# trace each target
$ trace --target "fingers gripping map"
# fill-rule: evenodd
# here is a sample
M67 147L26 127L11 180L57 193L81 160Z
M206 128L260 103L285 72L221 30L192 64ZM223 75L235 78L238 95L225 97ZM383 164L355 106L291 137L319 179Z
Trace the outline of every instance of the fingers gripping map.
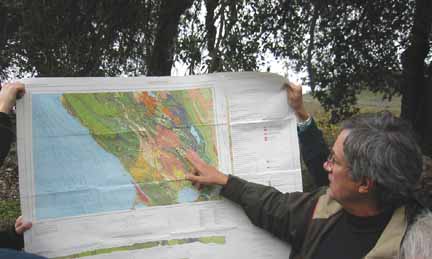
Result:
M18 104L18 145L20 173L20 187L23 215L35 225L25 236L26 250L52 258L195 258L239 258L239 253L250 258L285 258L289 252L288 246L253 226L238 207L219 196L220 189L214 186L197 189L184 177L193 169L185 157L187 150L193 150L206 162L225 173L237 175L248 180L273 186L283 191L301 191L301 177L295 120L287 105L285 92L281 89L283 78L272 74L256 73L223 73L213 75L188 77L96 78L51 78L29 79L26 83L27 95Z

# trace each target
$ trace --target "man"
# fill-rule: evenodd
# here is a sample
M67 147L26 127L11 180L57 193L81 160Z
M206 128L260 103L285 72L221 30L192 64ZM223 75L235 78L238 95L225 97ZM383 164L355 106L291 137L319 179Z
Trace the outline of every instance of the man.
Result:
M4 163L2 162L9 152L10 146L15 136L11 129L12 125L8 114L15 103L17 97L22 96L25 92L25 88L23 84L19 83L3 84L0 93L0 159L0 165ZM23 220L21 216L16 221L15 225L11 227L11 230L0 232L0 258L7 258L11 259L16 258L31 258L35 259L44 258L38 256L22 252L10 250L10 249L21 250L24 246L23 233L32 227L31 223Z
M324 187L312 193L291 193L283 194L271 187L251 183L234 176L228 176L206 164L192 151L188 151L186 157L196 169L186 178L197 184L217 184L223 186L221 194L227 198L241 205L246 213L254 224L267 230L291 244L292 248L291 258L393 258L397 254L407 226L405 206L412 197L415 185L422 171L422 155L408 124L388 113L360 116L342 124L342 129L327 159L323 158L328 152L320 134L313 121L303 108L296 107L292 102L292 93L299 87L290 83L287 87L290 104L300 121L300 139L303 157L311 172L322 180L323 171L316 166L317 162L325 160L322 167L328 174L329 187Z

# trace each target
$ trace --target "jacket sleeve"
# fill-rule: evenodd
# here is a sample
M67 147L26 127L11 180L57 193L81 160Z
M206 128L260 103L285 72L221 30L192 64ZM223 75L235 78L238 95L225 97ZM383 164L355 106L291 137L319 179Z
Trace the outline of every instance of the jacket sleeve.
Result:
M288 193L284 194L272 187L252 183L230 175L228 182L221 191L222 195L227 198L242 206L245 212L254 225L265 229L281 239L288 242L292 245L293 249L298 250L303 242L313 211L319 196L317 192L313 193Z
M301 154L304 162L305 163L309 173L318 187L323 186L327 186L329 183L327 173L323 168L323 164L326 160L330 152L327 145L324 140L322 132L318 128L313 118L311 124L306 128L303 131L299 132L299 141Z
M8 153L10 148L10 146L14 138L14 133L12 132L10 119L7 114L3 113L0 112L0 162L0 166L2 165L4 160Z
M0 248L6 248L10 249L19 250L23 249L24 245L24 240L23 235L20 235L16 234L14 226L11 226L9 229L4 231L0 232Z
M0 146L0 165L2 165L4 160L8 153L10 148L11 143L14 138L14 134L11 129L11 122L7 114L0 112L0 139L1 137ZM21 235L17 235L14 229L14 225L10 229L0 232L0 248L8 248L18 250L22 249L24 245L23 236Z

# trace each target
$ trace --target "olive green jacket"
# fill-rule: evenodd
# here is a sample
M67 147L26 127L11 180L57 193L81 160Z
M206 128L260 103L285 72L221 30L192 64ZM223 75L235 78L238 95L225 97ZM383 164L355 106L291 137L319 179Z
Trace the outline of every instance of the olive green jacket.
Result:
M340 218L342 210L341 205L337 202L329 197L326 186L312 193L307 193L297 192L284 194L271 187L248 182L234 176L230 176L227 184L222 190L221 194L225 197L241 205L253 224L270 232L279 238L291 244L292 248L290 258L301 259L312 258L313 254L326 233ZM405 214L405 208L402 207L395 210L391 219L381 235L373 249L365 256L366 259L379 258L393 258L398 253L402 239L407 228L407 224Z

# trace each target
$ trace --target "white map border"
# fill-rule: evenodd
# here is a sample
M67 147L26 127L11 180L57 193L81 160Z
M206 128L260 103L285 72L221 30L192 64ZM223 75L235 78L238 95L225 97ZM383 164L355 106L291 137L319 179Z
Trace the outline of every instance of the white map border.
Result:
M92 244L92 240L99 240L114 234L102 231L93 235L94 230L105 230L107 222L121 219L129 216L139 223L139 219L148 216L153 220L161 220L160 215L169 214L185 220L183 227L171 226L174 231L159 235L153 233L147 236L148 240L171 239L178 237L198 237L204 234L217 234L224 230L227 243L219 254L215 254L213 258L239 258L239 254L245 253L249 258L260 258L264 254L273 258L286 258L290 248L285 244L272 238L266 233L252 226L239 208L230 202L224 200L155 207L119 212L112 215L105 213L90 216L50 220L34 221L34 228L25 235L26 250L50 257L54 257L76 253L86 249L97 249L128 244L147 240L143 235L126 232L130 235L122 240L108 238L101 244ZM42 78L25 80L27 95L17 103L18 152L20 175L20 186L23 215L27 219L33 220L33 201L24 197L34 197L34 191L31 146L31 97L31 93L111 92L144 90L176 90L209 87L215 88L218 93L231 99L236 96L243 95L242 88L259 89L259 84L264 84L266 88L276 99L278 103L277 107L272 107L272 102L257 109L275 109L277 115L267 118L269 122L277 120L286 121L288 128L283 128L289 143L291 165L283 170L262 171L251 174L237 174L246 179L264 184L271 183L282 191L301 191L301 180L299 154L294 116L286 104L286 96L281 86L284 79L277 75L265 73L246 72L242 73L225 73L188 77L156 77L120 78ZM221 171L233 173L229 161L220 161ZM252 125L260 120L253 119L233 122L233 124ZM195 253L183 255L189 258L195 258L206 251L206 245L202 251L198 249ZM210 221L199 217L202 211L207 215L213 215ZM138 252L121 254L126 258L135 258ZM148 256L154 249L142 252L139 256ZM87 222L103 222L97 226L90 226ZM262 253L252 252L258 247L263 248ZM114 231L116 226L110 227L107 231ZM110 258L107 254L96 258ZM256 236L249 237L250 232L254 232ZM226 140L218 147L227 145ZM174 258L183 258L180 253ZM245 242L248 238L256 242ZM238 246L247 248L239 251ZM282 156L277 159L288 159ZM162 253L159 258L165 258ZM140 230L146 232L145 228Z

